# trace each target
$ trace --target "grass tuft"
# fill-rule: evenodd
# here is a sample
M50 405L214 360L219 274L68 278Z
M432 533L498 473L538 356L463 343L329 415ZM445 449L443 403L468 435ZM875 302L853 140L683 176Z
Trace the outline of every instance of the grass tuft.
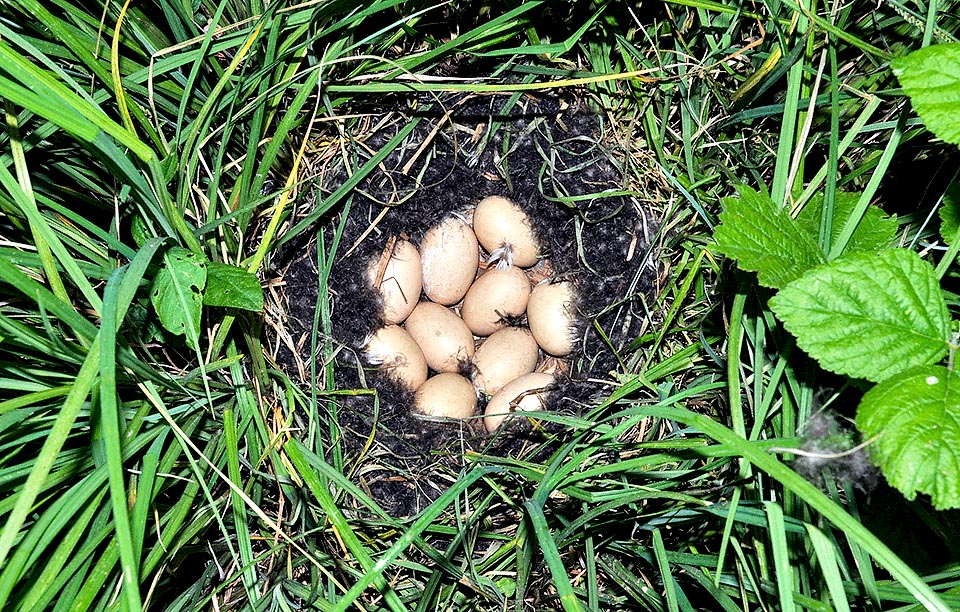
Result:
M958 155L924 131L901 95L887 62L923 45L959 41L960 2L854 4L675 0L648 7L615 2L370 2L281 3L148 0L136 3L12 0L0 7L0 292L0 609L11 610L527 610L959 609L956 516L895 497L881 482L868 496L854 473L816 471L793 456L823 450L802 437L827 396L839 418L858 391L814 367L778 325L753 279L729 269L710 247L721 199L744 182L795 213L822 194L821 244L839 254L871 203L899 216L904 243L939 250L929 218L956 177ZM550 147L567 155L533 160L546 176L534 187L554 205L578 211L619 198L637 214L629 283L589 324L601 348L577 364L591 372L591 395L571 395L565 410L529 415L529 437L512 445L478 437L469 425L446 429L446 446L424 451L411 441L433 429L403 430L387 417L397 402L358 362L345 374L353 348L339 333L337 264L356 249L363 250L426 190L443 140L455 137L456 167L479 163L469 153L489 151L520 177L509 153L522 145L512 118L546 99L590 109L598 127L594 133L550 132ZM264 290L263 312L207 305L195 340L163 328L149 297L165 255L174 247L255 274ZM475 135L456 113L494 102L506 111ZM574 242L584 259L606 247L589 234L597 220L584 213ZM832 206L841 192L859 193L855 213L838 228ZM407 516L383 501L384 489L423 501ZM597 158L616 171L617 185L591 184ZM348 418L359 403L371 408L363 428ZM371 199L389 208L365 218ZM370 230L355 244L351 223Z

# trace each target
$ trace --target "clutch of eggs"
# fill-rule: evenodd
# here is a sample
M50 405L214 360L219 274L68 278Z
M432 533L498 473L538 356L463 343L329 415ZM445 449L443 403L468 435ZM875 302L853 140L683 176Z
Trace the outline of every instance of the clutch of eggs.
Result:
M540 249L527 214L510 199L491 195L480 201L470 215L452 214L426 231L418 247L406 239L391 238L382 255L367 264L367 280L382 297L385 327L374 333L364 346L367 360L413 392L415 411L435 417L466 418L474 416L479 393L491 396L484 414L483 424L490 433L498 429L512 411L542 409L554 376L544 372L547 357L562 358L570 354L576 345L577 318L571 282L550 278L533 285L527 270L541 261ZM526 315L527 326L509 325Z

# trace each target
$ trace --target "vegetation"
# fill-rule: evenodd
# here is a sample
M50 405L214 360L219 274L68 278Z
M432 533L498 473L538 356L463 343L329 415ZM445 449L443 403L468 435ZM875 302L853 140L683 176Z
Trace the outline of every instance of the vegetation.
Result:
M947 492L894 476L896 452L916 441L854 419L857 404L887 405L884 386L910 364L938 368L938 383L951 380L957 316L957 125L938 105L956 103L948 68L945 82L924 81L919 67L889 62L921 48L958 43L960 2L831 3L676 0L643 9L624 2L268 2L147 0L137 3L11 0L0 7L0 92L5 120L0 145L0 604L3 610L347 610L741 610L960 609L960 569L955 462L930 473L955 487ZM444 492L413 517L392 517L368 494L360 460L345 453L336 434L336 407L342 398L371 391L340 386L328 366L336 349L326 285L340 235L320 233L317 258L319 295L307 385L274 360L289 344L277 256L315 231L318 220L349 210L355 187L410 135L411 127L382 142L370 138L377 104L411 105L461 91L508 96L566 94L589 100L604 122L603 144L619 155L627 192L658 218L650 237L662 266L648 314L651 325L620 357L613 390L577 415L537 414L557 427L534 459L471 454L460 471L437 471ZM931 315L917 346L873 343L876 326L838 332L855 365L822 347L798 294L825 265L839 286L857 277L880 279L895 265L903 291L922 285L928 298L908 305ZM910 403L926 374L910 380L905 407L956 419L956 391ZM746 224L758 218L774 226L759 244L776 262L742 251ZM340 184L325 183L324 162L334 157L350 172ZM896 491L877 478L866 455L881 436L880 463ZM930 84L948 87L942 100L923 97ZM950 248L943 246L935 213L941 209ZM900 81L923 115L915 115Z

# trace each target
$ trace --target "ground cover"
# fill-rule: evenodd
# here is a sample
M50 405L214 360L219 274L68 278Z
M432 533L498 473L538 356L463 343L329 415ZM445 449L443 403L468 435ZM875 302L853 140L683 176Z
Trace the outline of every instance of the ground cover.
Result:
M0 135L0 389L0 606L4 609L636 610L958 609L957 520L951 493L921 489L915 497L868 458L878 434L860 435L857 405L886 391L888 348L847 333L844 348L863 347L854 366L839 366L795 314L806 274L852 243L868 253L857 269L882 282L880 260L904 258L905 284L922 277L931 296L890 311L912 313L935 301L922 363L951 380L956 242L950 232L959 155L949 122L929 115L924 88L889 62L918 49L957 42L957 2L817 4L684 1L640 7L618 2L305 3L211 2L80 3L15 0L0 7L0 89L6 121ZM379 323L376 303L354 273L397 232L417 237L439 215L490 193L511 195L533 211L558 267L582 280L585 332L553 407L493 437L469 423L434 422L409 415L409 396L364 363L357 346ZM752 252L746 223L769 218L777 229ZM955 409L948 393L939 403L947 425Z

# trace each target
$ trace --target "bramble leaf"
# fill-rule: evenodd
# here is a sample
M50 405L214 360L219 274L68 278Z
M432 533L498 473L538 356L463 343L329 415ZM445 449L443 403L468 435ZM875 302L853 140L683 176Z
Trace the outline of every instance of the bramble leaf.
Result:
M192 252L181 247L173 247L164 254L162 267L155 278L151 290L151 301L164 328L177 335L185 334L188 344L197 349L200 329L200 319L202 307L202 292L206 282L206 265Z
M938 211L941 219L941 225L940 234L943 241L948 245L952 244L953 240L960 229L960 183L954 183L949 187L944 195L943 202Z
M960 64L960 43L930 45L890 62L893 71L921 119L930 131L944 141L954 144L960 144Z
M826 261L816 242L807 232L800 229L785 209L778 206L767 196L741 185L738 189L739 197L723 198L724 210L720 215L721 225L715 229L716 251L736 260L740 269L758 272L758 282L766 287L780 288L800 276L807 270Z
M848 254L858 252L876 252L892 246L899 227L896 216L888 216L880 209L870 205L866 210L845 248L844 253ZM816 243L819 238L821 217L824 200L822 192L814 195L795 218L797 223ZM861 195L855 192L837 192L835 196L831 237L831 244L839 236L845 224L852 214Z
M209 306L225 307L253 311L259 311L263 309L264 301L262 288L256 275L236 266L215 262L207 262L207 282L203 297L203 304Z
M829 370L854 377L879 382L911 367L935 363L947 355L950 317L933 268L915 253L906 249L890 249L877 253L862 253L847 255L810 271L801 278L783 288L770 302L771 309L797 339L797 344Z
M873 460L879 465L889 483L911 500L919 493L930 495L933 505L940 510L960 507L960 376L942 366L922 366L902 373L879 384L865 394L857 411L856 421L858 429L868 438L878 437L871 447Z

